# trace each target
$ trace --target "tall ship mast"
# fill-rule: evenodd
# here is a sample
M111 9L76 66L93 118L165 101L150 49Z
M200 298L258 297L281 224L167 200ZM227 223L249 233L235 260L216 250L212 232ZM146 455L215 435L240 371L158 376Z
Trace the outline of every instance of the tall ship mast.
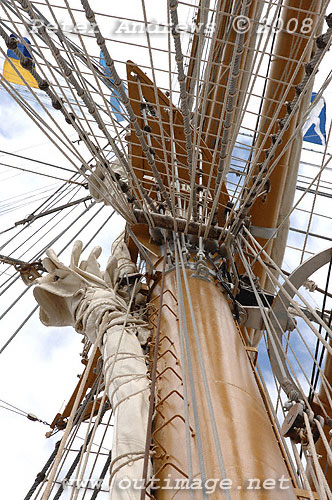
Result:
M332 262L330 108L332 13L329 0L212 0L122 2L1 0L0 28L1 74L0 130L4 172L0 256L1 331L2 380L6 380L0 399L0 413L5 415L2 457L12 479L4 482L3 497L40 500L79 499L145 500L196 499L332 499L332 383L331 278ZM14 438L20 425L26 437Z

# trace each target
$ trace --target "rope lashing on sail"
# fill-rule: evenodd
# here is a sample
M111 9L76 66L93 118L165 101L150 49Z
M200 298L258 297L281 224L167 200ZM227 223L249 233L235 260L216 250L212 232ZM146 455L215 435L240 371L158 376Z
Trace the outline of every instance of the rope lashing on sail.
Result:
M31 311L15 331L10 337L0 348L0 354L4 351L33 315L37 310L39 306L37 304ZM60 250L59 255L66 250L67 247L74 241L84 228L88 226L100 213L104 207L101 207L98 211L94 213L90 219L86 222L78 230L64 247ZM114 214L114 210L110 215L97 230L92 236L86 244L84 249L89 245L90 245L101 229L111 219ZM23 295L25 295L28 291L27 287L14 301L6 310L1 316L0 314L0 320L13 308ZM62 230L60 234L50 242L47 246L51 245L57 240L66 232L68 228ZM84 214L88 212L93 205L87 206L81 215L78 216L74 221L75 224L80 218ZM34 256L34 259L39 259L46 249L44 248ZM18 276L10 283L6 289L0 292L0 296L20 277ZM30 282L27 284L31 284Z
M33 293L40 306L40 319L46 326L73 326L77 332L85 334L94 344L102 327L102 339L100 347L104 360L104 375L106 392L113 408L115 417L112 467L116 462L116 468L112 471L111 499L129 498L136 499L138 493L133 491L128 498L128 491L115 488L122 478L137 479L141 476L146 434L149 402L149 384L144 354L140 345L145 345L150 334L145 322L138 312L127 310L132 305L141 304L140 287L137 277L133 285L128 278L137 275L136 265L130 260L130 255L122 234L113 244L112 255L109 259L105 271L101 271L97 260L102 250L97 246L91 253L87 260L79 263L82 249L82 242L76 242L73 248L70 266L62 264L53 250L49 249L43 263L49 274L38 280Z

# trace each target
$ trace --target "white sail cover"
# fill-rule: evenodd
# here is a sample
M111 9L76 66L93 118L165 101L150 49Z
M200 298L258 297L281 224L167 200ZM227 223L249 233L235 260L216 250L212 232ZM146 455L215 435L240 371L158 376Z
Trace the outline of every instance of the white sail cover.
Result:
M104 361L104 375L107 394L114 412L115 420L112 453L110 499L115 500L136 500L140 498L140 491L136 486L141 483L149 405L149 383L144 353L141 347L147 340L149 332L140 316L129 311L129 300L139 301L139 288L129 297L129 286L120 286L122 278L137 272L122 235L113 243L112 254L108 261L105 271L101 271L97 260L101 252L101 247L94 248L87 260L79 263L83 245L79 240L74 244L69 267L63 264L52 249L48 249L43 264L49 274L37 280L33 293L40 306L40 319L46 326L74 326L77 332L85 334L92 343L99 342Z

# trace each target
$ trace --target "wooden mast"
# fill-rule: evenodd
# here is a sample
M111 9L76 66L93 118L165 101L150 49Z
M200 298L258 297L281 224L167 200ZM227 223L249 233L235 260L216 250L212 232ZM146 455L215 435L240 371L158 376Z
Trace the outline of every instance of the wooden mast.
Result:
M250 355L233 318L227 300L216 284L192 277L192 271L186 270L189 296L186 295L183 276L181 282L184 298L184 305L187 331L183 334L187 335L192 366L192 373L187 365L185 376L188 388L190 376L192 376L196 402L189 390L189 399L188 403L192 460L192 479L203 477L199 461L200 455L205 468L206 478L218 480L215 491L208 498L221 498L223 486L234 499L246 498L250 487L254 483L261 488L255 492L255 498L272 499L278 490L278 498L287 499L296 498L285 453L275 434L273 422L264 404ZM179 305L180 297L175 271L166 275L165 288L162 292L160 282L155 287L152 296L152 303L156 303L157 297L163 292L163 306L159 344L156 412L153 437L155 456L155 472L162 485L170 478L174 481L188 477L188 461L185 438L185 416L183 394L184 373L181 369L181 359ZM212 423L213 417L209 411L204 376L208 384L225 470L224 475L220 468ZM175 491L161 490L157 492L158 500L172 499ZM194 409L198 412L199 432L195 426ZM204 361L205 375L200 365L200 353ZM288 486L286 490L280 489L280 478L284 478L283 487ZM182 491L179 498L189 498L189 494ZM199 344L195 340L195 326L198 334ZM264 488L273 483L277 489ZM203 447L199 451L199 438ZM211 489L214 481L207 483ZM191 306L194 312L193 320Z
M150 305L153 309L152 323L156 325L158 299L163 296L158 346L155 342L156 327L152 340L153 349L158 349L155 412L152 436L156 488L153 492L158 500L174 498L174 488L159 489L158 485L176 484L176 480L203 477L220 481L210 498L221 498L220 482L224 479L225 493L231 485L231 498L246 498L251 480L255 479L261 488L255 490L255 498L267 499L276 497L276 489L279 498L297 498L298 492L286 454L268 410L264 392L260 385L251 356L252 350L245 344L240 330L232 315L228 301L215 282L193 277L193 271L186 269L187 284L182 273L180 280L174 269L166 273L164 290L159 279L153 289ZM276 60L272 63L267 94L258 143L266 136L267 127L275 112L277 105L275 94L277 84L278 96L283 93L308 40L300 41L300 48L294 52L291 67L285 72L286 59L285 53L296 36L282 33L278 36ZM215 86L213 99L206 114L202 147L208 150L215 148L215 137L222 104L222 95L225 90L225 74L220 69L223 63L228 67L234 44L230 38L220 62L218 50L214 51ZM255 204L251 212L254 226L275 227L288 168L287 152L276 167L269 199L267 218L262 219L259 203ZM157 271L162 271L162 253L149 239L146 226L138 225L131 228L137 242L144 247ZM294 1L289 0L284 11L284 22L293 17L299 18L300 23L308 13L295 8ZM128 72L129 90L133 109L139 105L138 94L134 87L133 68L131 64ZM134 144L131 151L137 173L143 172L146 167L138 146ZM190 365L181 362L181 335L187 338L186 354L191 358ZM177 140L184 145L184 136L177 118ZM305 9L317 12L317 2L307 1ZM288 140L297 123L295 116L284 141ZM149 92L147 78L141 75L146 99ZM181 498L189 498L189 493L182 490L176 494ZM216 446L215 424L221 449ZM245 49L242 59L242 69L248 53ZM194 39L192 55L194 59L197 46ZM257 273L263 282L265 275L257 268ZM299 83L303 75L300 71L294 84ZM149 102L154 102L152 87ZM221 466L219 450L226 469ZM184 394L184 378L188 394ZM223 31L221 26L219 32L222 39ZM129 142L134 141L133 132ZM140 76L136 67L135 74Z
M281 30L278 35L269 75L269 79L263 105L257 139L256 149L263 143L263 151L271 147L271 136L279 131L278 120L285 117L285 105L278 112L280 97L285 97L285 104L292 100L295 95L295 86L301 82L305 73L305 63L311 59L314 39L311 41L308 50L308 40L311 33L301 36L299 30L304 24L306 19L312 20L314 25L322 8L320 0L304 0L299 10L299 2L295 0L286 0L283 7L282 26L287 28L294 19L298 19L298 29L296 34L290 33L285 29ZM293 178L292 171L297 171L299 159L298 155L291 156L291 146L284 153L283 151L287 143L293 134L300 117L299 112L295 112L288 129L284 133L282 141L277 150L274 159L280 157L269 179L270 183L270 190L266 197L259 197L250 210L251 220L253 226L269 230L277 227L279 215L287 178ZM263 287L266 283L266 275L261 266L257 264L255 271ZM277 249L279 265L281 265L286 243L284 239L282 248ZM293 181L293 193L287 191L288 197L293 199L295 191L295 185ZM300 59L303 58L300 71L295 71ZM257 239L263 246L269 237ZM272 250L273 243L271 242L266 250L270 254ZM268 132L272 119L276 125ZM265 161L264 151L261 156L259 161ZM287 87L292 79L292 85L288 91ZM292 162L297 161L297 165Z

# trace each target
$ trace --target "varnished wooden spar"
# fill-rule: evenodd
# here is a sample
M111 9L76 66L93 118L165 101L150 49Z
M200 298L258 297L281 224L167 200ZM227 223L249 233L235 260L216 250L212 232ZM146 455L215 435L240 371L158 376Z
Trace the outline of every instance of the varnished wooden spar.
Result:
M197 223L192 221L187 224L186 219L174 218L170 216L154 213L149 213L156 227L162 229L166 229L171 231L186 232L187 234L196 235L203 234L207 226L204 224ZM213 239L218 239L222 232L224 231L226 236L227 232L222 227L216 226L210 228L208 234L208 238ZM144 211L136 209L132 210L136 218L138 223L142 223L145 224L147 220Z
M267 88L264 98L264 103L257 135L256 150L265 141L263 149L268 149L271 145L271 138L266 135L272 120L277 116L279 120L285 117L285 106L277 113L281 97L285 97L285 103L292 100L295 95L294 87L302 81L304 74L304 65L311 59L314 39L310 43L299 72L297 73L289 91L287 91L287 86L293 78L296 67L306 49L311 32L306 35L301 35L299 31L306 19L312 19L314 27L322 7L322 0L304 0L301 4L301 10L299 10L299 2L295 0L288 0L284 3L282 21L282 27L288 27L291 19L298 19L298 28L297 33L293 34L284 29L278 33L277 41L273 56ZM291 177L291 171L298 168L293 162L295 158L290 156L291 148L288 148L281 156L270 178L270 191L265 198L259 197L250 210L253 225L264 228L276 228L287 177ZM277 149L274 159L278 157L282 152L293 133L300 118L299 113L295 112L288 128L285 132L281 143ZM255 269L256 275L260 278L261 286L265 285L266 275L261 266L256 265ZM284 253L286 241L283 241L283 248L278 248L279 260L279 265ZM276 134L279 130L277 119L270 134ZM270 255L272 249L272 242L267 250ZM264 245L267 239L259 239L260 243ZM265 161L264 152L259 161ZM294 192L287 195L294 197L295 188L294 184Z
M157 500L169 500L173 498L190 499L189 490L184 488L190 472L187 450L188 430L191 450L192 476L198 485L197 498L204 498L199 486L199 480L208 479L209 497L213 500L223 498L223 488L236 500L248 498L248 488L255 484L254 498L265 500L278 498L288 500L297 498L291 471L286 455L274 427L273 416L269 413L264 393L256 375L251 349L247 347L233 316L226 298L215 283L193 277L193 271L186 270L189 294L182 275L180 288L175 271L166 272L163 290L161 273L164 264L158 247L150 244L147 226L141 224L131 227L137 240L147 251L159 278L153 287L149 305L151 324L153 328L151 358L157 348L155 406L152 435L152 445L156 491L152 491ZM225 470L221 471L213 428L214 417ZM158 326L160 294L162 298L161 316L158 346L155 342ZM186 336L185 347L187 361L183 365L183 356L181 352L181 335ZM188 392L188 415L186 415L184 389ZM136 256L133 242L128 243L134 258ZM213 415L210 411L207 395L208 386ZM202 461L206 470L202 474ZM174 491L177 484L179 492Z
M234 11L234 2L231 0L227 0L222 3L222 12L216 13L216 22L218 22L216 39L210 50L212 63L208 69L208 73L205 78L208 96L206 107L204 111L203 132L203 137L209 149L213 152L216 146L219 150L221 145L217 143L217 137L224 106L227 86L230 75L230 71L236 38L236 32L230 27L235 16ZM250 74L245 71L249 66L254 54L253 47L256 37L255 27L253 30L249 30L245 37L244 47L241 59L239 78L237 88L235 108L233 119L233 127L236 122L239 114L242 113L242 106L245 96L246 85ZM248 16L252 22L254 19L258 22L262 8L262 3L256 0L252 0L250 7ZM197 48L194 42L191 57L192 60L196 57L195 48ZM220 137L222 137L223 127L222 123ZM256 27L256 22L252 24Z
M184 302L189 348L193 370L193 379L200 430L200 437L195 426L194 407L189 381L190 374L187 366L186 385L190 398L188 403L192 460L192 476L197 479L202 477L199 461L198 438L202 439L202 456L209 487L211 500L225 498L223 488L229 493L232 500L245 499L254 494L254 499L297 499L281 443L277 440L272 421L262 399L252 363L232 316L227 300L222 293L214 284L191 277L193 271L186 271L200 345L196 344L192 314L186 292ZM157 395L153 437L155 455L154 464L157 481L162 485L168 481L173 484L188 477L188 458L186 450L186 432L183 393L183 373L180 362L181 356L179 322L179 292L176 282L175 270L166 275L161 323L157 370L160 375L157 379ZM218 459L199 356L200 348L203 360L225 468L225 476L221 472ZM160 489L155 492L157 500L169 500L174 497L175 490ZM152 303L156 304L161 291L160 282L153 291ZM181 490L174 498L189 499L189 491ZM260 488L250 492L246 489L253 484ZM203 498L201 489L197 498ZM274 485L270 490L265 486ZM181 286L185 290L184 279Z
M156 166L164 184L169 192L174 189L175 177L173 170L172 154L176 152L176 158L182 194L190 192L190 177L186 153L186 142L184 130L184 121L181 111L172 104L168 96L159 89L156 97L153 83L143 71L132 62L128 60L127 67L128 90L131 106L143 131L148 131ZM131 134L127 136L131 162L137 178L141 180L145 188L149 191L151 198L157 199L156 185L153 173L132 126ZM210 170L212 163L212 153L201 138L199 149L201 155L202 183L204 187L208 188ZM223 224L223 213L229 199L225 182L222 187L220 198L220 206L218 216L218 223ZM215 187L216 165L209 186L209 204L212 204L212 193ZM146 125L142 113L142 106L146 106L146 102L150 104L150 111L146 116ZM170 132L170 113L172 109L173 132ZM171 137L173 133L174 139L174 147L175 151L171 152ZM154 116L160 108L160 121ZM144 103L141 102L140 90L141 91ZM164 139L165 149L163 149L162 137ZM194 180L198 183L198 179Z

